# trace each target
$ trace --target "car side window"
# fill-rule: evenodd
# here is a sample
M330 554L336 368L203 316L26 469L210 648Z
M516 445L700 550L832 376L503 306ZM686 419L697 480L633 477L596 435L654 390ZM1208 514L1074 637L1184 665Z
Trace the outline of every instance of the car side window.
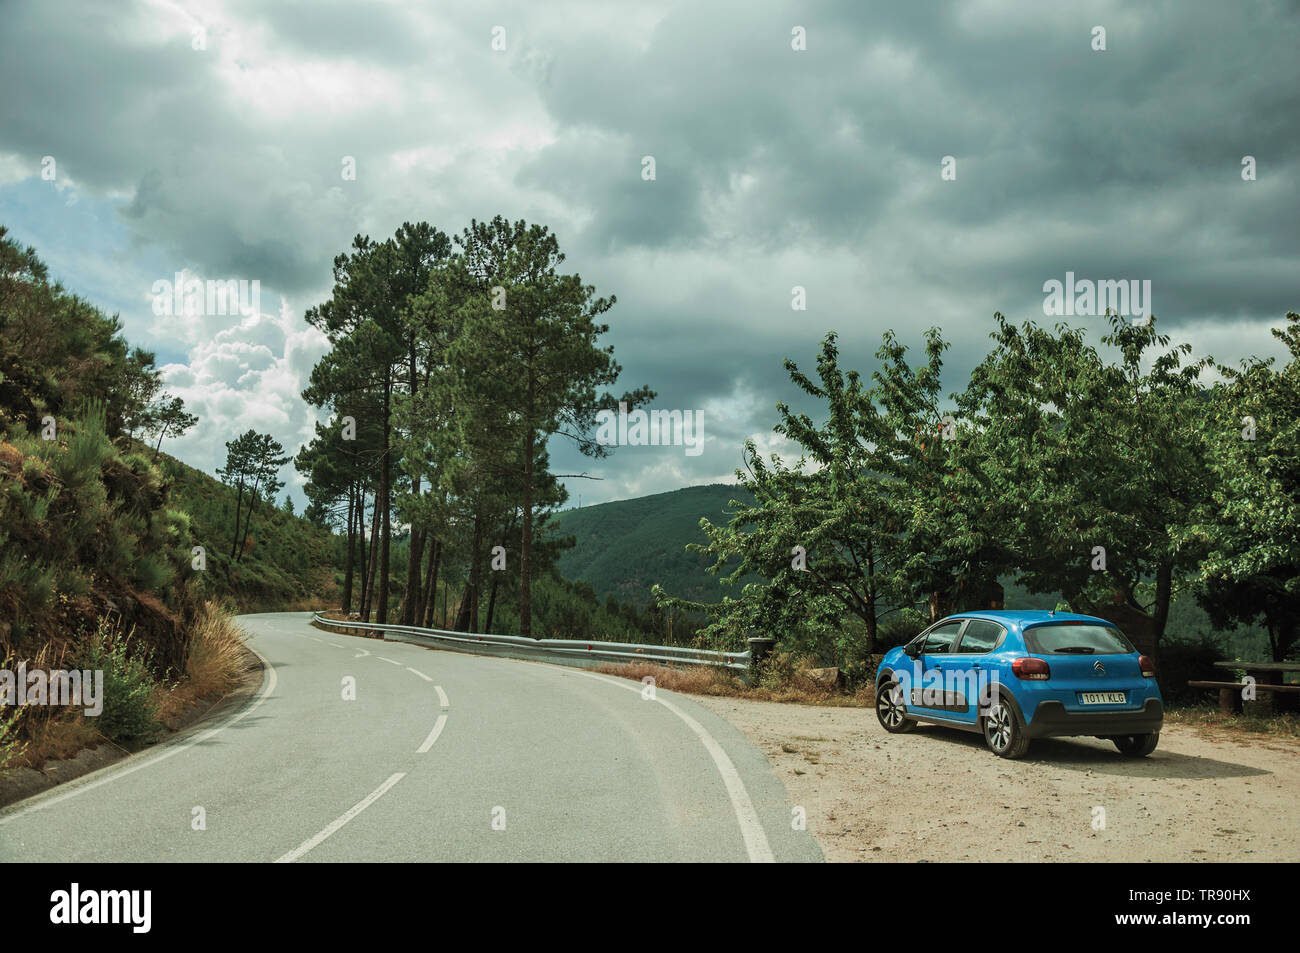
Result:
M1003 629L999 624L989 621L976 619L969 622L961 637L957 652L964 654L985 654L993 649L1002 635Z
M952 622L941 624L930 632L926 639L923 650L924 654L940 654L952 652L954 643L963 623L962 619Z

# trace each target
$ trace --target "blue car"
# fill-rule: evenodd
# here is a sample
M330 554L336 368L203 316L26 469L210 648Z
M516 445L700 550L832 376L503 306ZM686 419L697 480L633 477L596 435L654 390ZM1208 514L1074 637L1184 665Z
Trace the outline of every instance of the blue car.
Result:
M892 649L883 658L876 677L876 712L881 725L891 733L907 732L920 721L980 732L992 753L1005 758L1022 757L1035 737L1089 735L1111 740L1123 755L1142 758L1156 749L1163 718L1163 705L1151 659L1138 653L1119 628L1109 621L1091 616L1050 611L992 611L961 612L939 620L903 646Z

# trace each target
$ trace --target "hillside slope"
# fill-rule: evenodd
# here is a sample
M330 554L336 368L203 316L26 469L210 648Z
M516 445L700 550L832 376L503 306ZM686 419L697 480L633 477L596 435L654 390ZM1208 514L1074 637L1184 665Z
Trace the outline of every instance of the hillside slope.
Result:
M588 582L602 599L608 596L643 607L649 603L651 585L660 584L671 594L698 601L718 601L724 592L738 593L737 587L725 587L705 571L711 559L685 550L687 544L707 541L698 524L702 516L722 525L730 521L728 501L735 498L750 503L753 498L739 486L721 484L688 487L669 492L564 511L555 516L553 523L560 535L574 536L577 544L560 558L557 568L565 578Z
M157 465L165 475L177 505L189 515L194 543L205 547L207 568L203 581L208 596L229 598L244 612L325 606L337 599L334 573L341 553L339 540L324 529L281 508L260 501L244 540L244 554L238 562L231 558L236 490L164 453L158 456Z

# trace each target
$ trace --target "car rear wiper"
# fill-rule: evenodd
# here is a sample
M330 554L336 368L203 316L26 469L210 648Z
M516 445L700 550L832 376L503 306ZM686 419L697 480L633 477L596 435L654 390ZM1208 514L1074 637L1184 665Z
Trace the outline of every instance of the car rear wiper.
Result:
M1095 647L1087 646L1068 646L1055 649L1055 652L1059 654L1095 654Z

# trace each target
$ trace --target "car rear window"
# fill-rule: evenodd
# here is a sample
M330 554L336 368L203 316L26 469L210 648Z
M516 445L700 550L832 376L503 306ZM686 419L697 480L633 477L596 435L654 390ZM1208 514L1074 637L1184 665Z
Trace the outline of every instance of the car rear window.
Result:
M1096 624L1059 623L1039 625L1027 628L1024 633L1026 647L1035 654L1129 654L1136 650L1118 628Z

